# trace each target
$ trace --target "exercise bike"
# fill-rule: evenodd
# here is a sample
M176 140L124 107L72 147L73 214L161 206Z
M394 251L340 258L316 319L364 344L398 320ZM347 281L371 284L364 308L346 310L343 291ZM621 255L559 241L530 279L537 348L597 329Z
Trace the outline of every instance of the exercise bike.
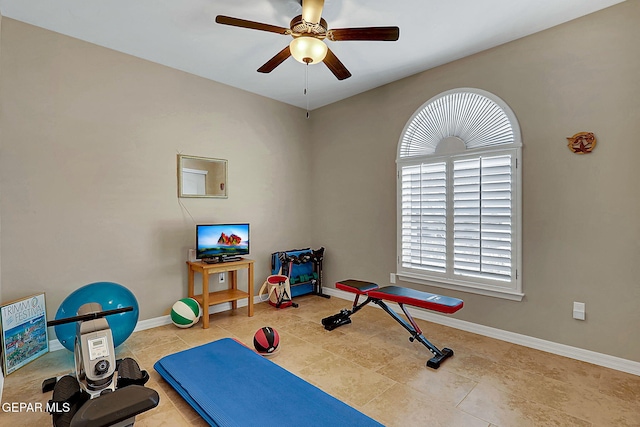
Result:
M52 399L48 402L47 407L52 416L54 427L101 427L112 426L119 427L132 426L135 420L135 416L154 408L159 404L159 394L154 390L143 385L150 379L148 373L140 368L135 359L127 358L116 360L112 332L105 317L133 310L133 306L104 311L99 303L87 303L78 308L77 316L47 322L47 326L76 322L76 335L74 349L75 374L43 380L42 393L53 390Z

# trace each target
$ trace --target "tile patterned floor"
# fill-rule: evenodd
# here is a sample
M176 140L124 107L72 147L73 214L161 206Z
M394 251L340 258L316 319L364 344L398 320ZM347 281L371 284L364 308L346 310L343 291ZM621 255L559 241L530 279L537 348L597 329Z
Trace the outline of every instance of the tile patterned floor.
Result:
M379 308L367 307L353 317L353 323L330 332L323 330L320 319L349 306L349 302L337 298L325 299L313 296L297 298L300 307L277 310L266 304L257 304L253 318L246 317L246 308L211 315L210 329L204 330L200 326L182 330L169 325L135 333L117 349L117 357L134 357L151 375L148 385L160 393L160 406L136 418L136 426L205 426L205 422L153 369L153 363L163 356L224 337L233 337L251 346L255 330L267 325L277 329L281 337L281 347L278 354L269 359L387 426L462 426L466 427L523 426L640 426L640 377L427 322L417 320L428 339L438 346L454 348L455 355L435 371L424 366L430 354L421 344L408 342L408 333ZM70 372L74 368L71 352L60 350L46 355L7 377L3 394L3 402L45 403L52 395L40 393L41 381L46 378ZM13 413L0 411L0 424L14 427L51 425L50 415L37 412Z

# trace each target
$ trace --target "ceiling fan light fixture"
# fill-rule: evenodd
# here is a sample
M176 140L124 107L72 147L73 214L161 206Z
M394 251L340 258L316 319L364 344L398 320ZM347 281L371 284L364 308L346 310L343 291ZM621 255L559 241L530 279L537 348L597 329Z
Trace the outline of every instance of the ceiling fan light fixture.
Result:
M327 53L327 45L321 40L314 37L304 36L300 36L291 41L290 48L291 55L298 61L304 64L314 64L323 61Z

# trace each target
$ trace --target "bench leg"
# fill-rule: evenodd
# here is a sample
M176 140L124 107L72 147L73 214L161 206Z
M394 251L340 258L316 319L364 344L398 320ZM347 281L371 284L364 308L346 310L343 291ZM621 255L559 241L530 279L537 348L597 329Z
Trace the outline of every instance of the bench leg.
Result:
M432 353L433 357L427 362L427 366L434 369L438 369L442 361L454 355L452 349L445 348L441 350L439 349L424 337L421 330L411 315L407 310L402 303L397 303L400 307L409 321L409 323L403 319L383 301L378 299L373 299L373 302L379 306L385 311L411 334L410 341L418 340L422 344Z
M330 331L335 329L340 326L351 323L350 316L354 314L358 311L363 307L373 300L373 299L369 297L362 303L358 305L360 295L356 294L353 305L351 310L344 309L336 314L322 319L322 324L326 330Z

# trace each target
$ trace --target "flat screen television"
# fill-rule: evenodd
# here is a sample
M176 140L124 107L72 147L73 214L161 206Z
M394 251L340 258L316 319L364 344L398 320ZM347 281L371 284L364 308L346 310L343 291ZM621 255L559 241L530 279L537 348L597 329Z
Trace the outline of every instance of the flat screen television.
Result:
M241 256L249 254L250 247L249 242L249 223L242 224L202 224L196 225L196 252L197 258L207 262L223 262L239 259Z

